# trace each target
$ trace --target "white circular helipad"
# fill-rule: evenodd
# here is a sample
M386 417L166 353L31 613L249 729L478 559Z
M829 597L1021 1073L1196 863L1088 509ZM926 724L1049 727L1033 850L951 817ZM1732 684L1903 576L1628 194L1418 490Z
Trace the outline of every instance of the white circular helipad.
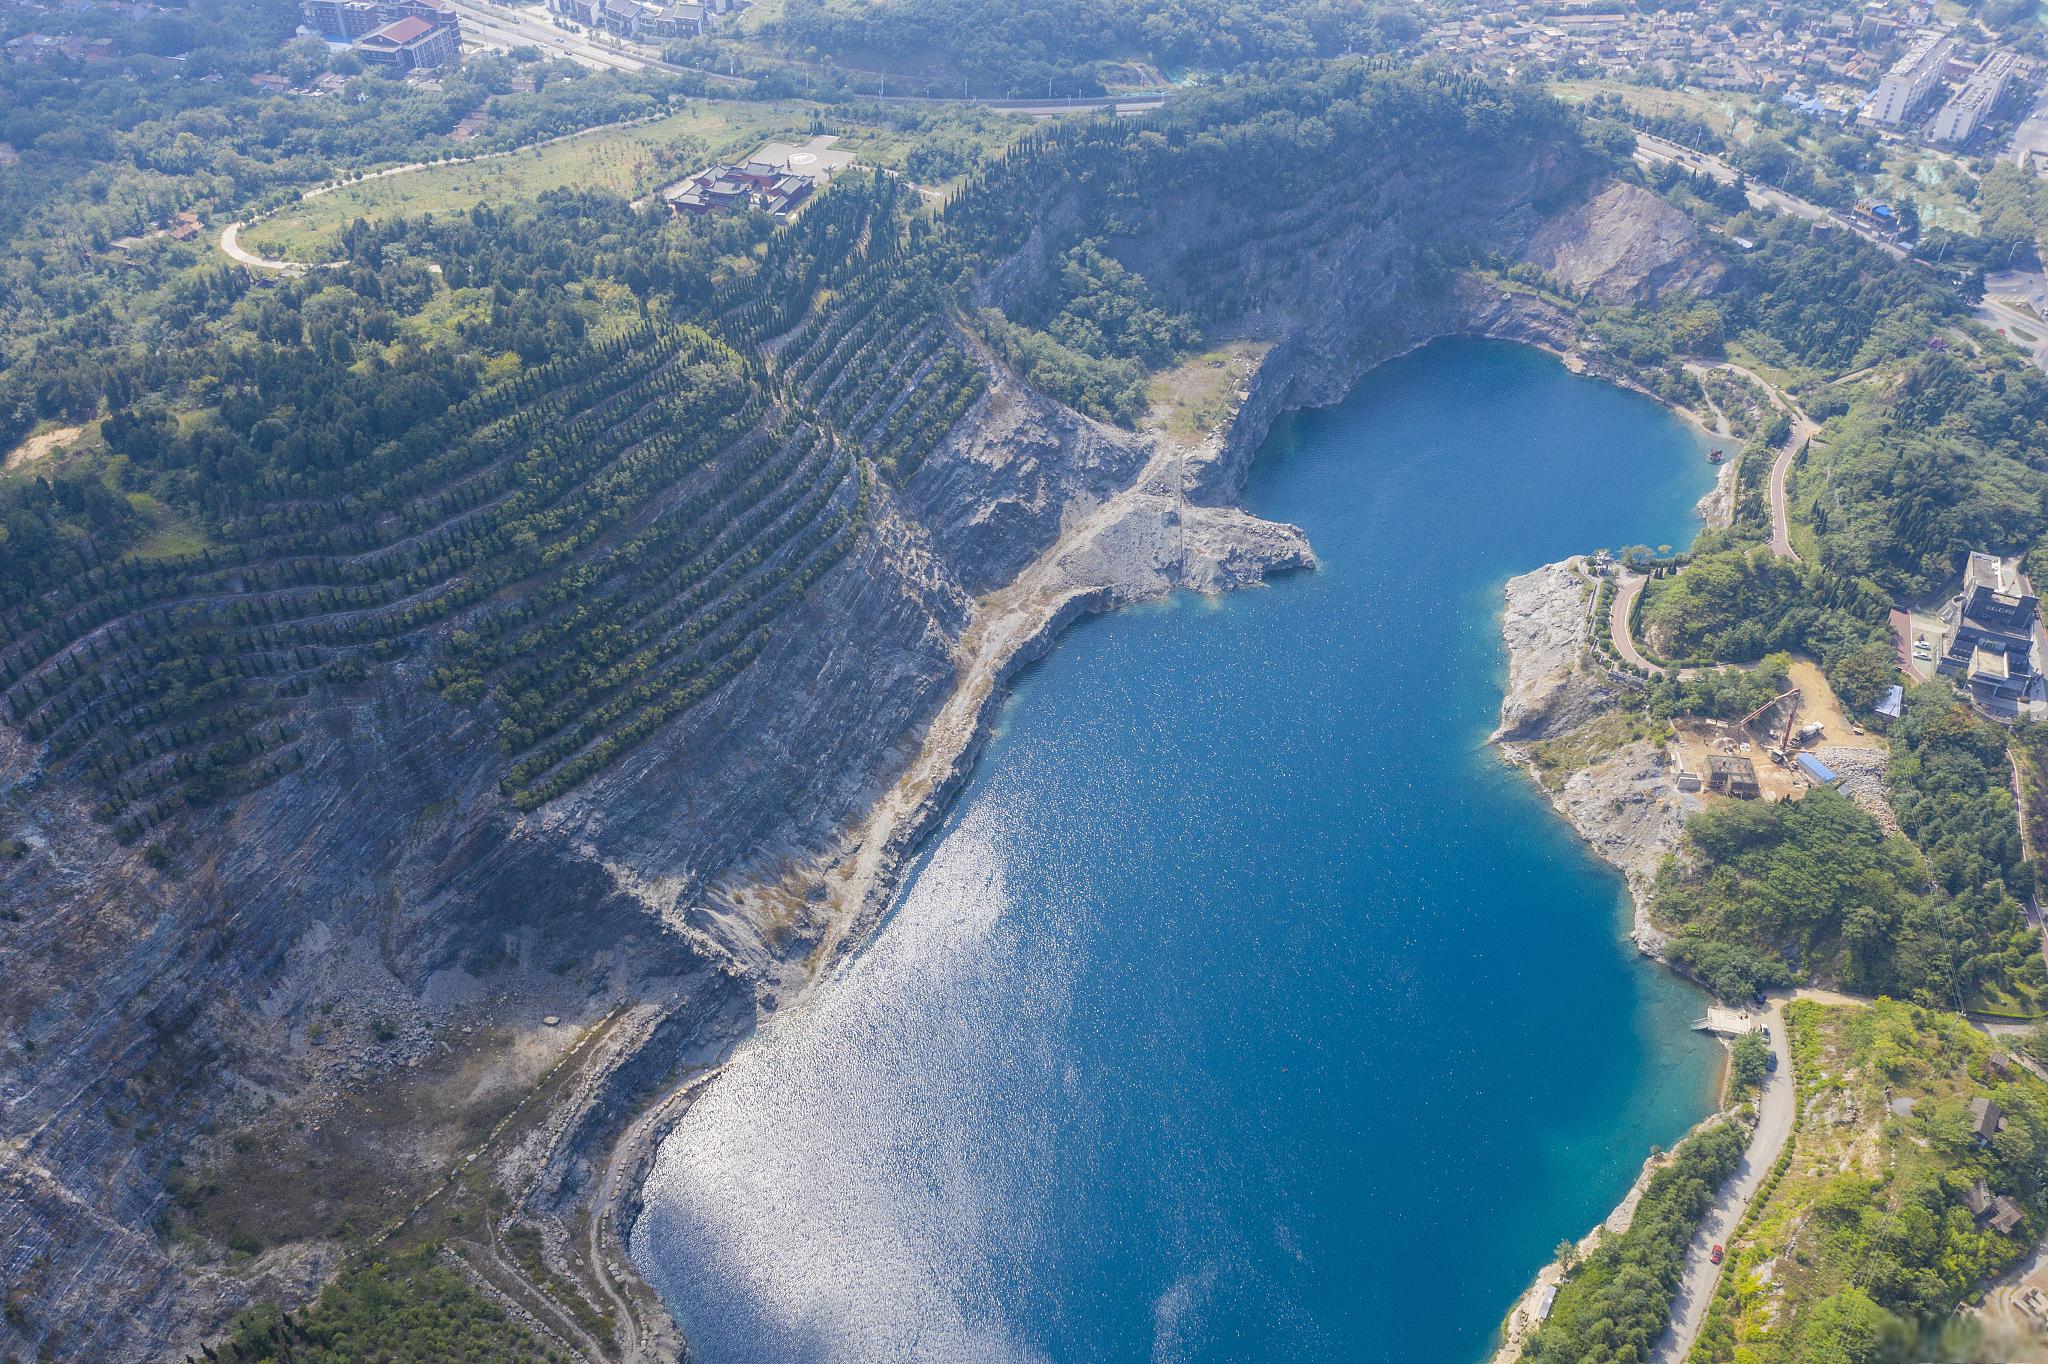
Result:
M789 163L793 166L807 165L816 162L818 158L815 154L804 152L793 153L789 158Z

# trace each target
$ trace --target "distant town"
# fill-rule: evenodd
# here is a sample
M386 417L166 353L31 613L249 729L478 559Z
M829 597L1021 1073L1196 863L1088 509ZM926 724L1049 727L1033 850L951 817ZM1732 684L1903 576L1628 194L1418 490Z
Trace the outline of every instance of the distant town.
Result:
M1987 126L2008 95L2023 96L2038 84L2039 62L2005 47L1975 24L1952 26L1937 22L1932 6L1917 0L1899 6L1876 0L1857 9L1816 12L1773 0L1704 9L1642 11L1597 0L1576 0L1541 14L1507 3L1486 3L1442 22L1424 37L1424 45L1473 67L1503 69L1518 75L1531 68L1553 78L1600 76L1709 91L1738 91L1772 95L1818 119L1920 138L1932 144L1962 147Z
M1691 91L1753 94L1773 98L1823 123L1864 128L1942 148L1969 149L1990 127L2023 121L2043 75L2039 38L2027 53L1973 19L1947 24L1926 0L1882 0L1830 10L1792 6L1785 0L1736 0L1711 8L1641 9L1606 0L1568 0L1545 6L1480 0L1435 6L1413 43L1420 53L1516 78L1597 79ZM461 7L448 0L301 0L302 31L394 73L430 72L460 60L463 48L531 46L590 65L633 69L662 62L662 45L713 35L747 9L749 0L551 0L516 8L480 1ZM102 62L122 55L112 39L31 31L5 39L6 57L15 63ZM20 14L163 13L151 0L0 0L0 9ZM2036 148L2028 138L2014 149L2020 160L2048 149L2048 127Z

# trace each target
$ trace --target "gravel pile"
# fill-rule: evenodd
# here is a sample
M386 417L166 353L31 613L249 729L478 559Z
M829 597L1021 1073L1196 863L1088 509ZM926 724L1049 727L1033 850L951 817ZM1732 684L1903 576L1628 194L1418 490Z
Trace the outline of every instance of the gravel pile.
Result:
M1814 755L1841 778L1839 788L1892 834L1900 833L1898 822L1886 798L1883 785L1889 755L1882 750L1824 745L1814 750Z

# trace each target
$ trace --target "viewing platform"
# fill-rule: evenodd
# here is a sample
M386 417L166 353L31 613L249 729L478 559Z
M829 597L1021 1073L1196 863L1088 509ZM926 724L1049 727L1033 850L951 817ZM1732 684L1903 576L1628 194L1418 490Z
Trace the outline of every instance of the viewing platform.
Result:
M1710 1004L1705 1017L1694 1021L1692 1029L1732 1037L1739 1036L1758 1031L1766 1023L1762 1013Z

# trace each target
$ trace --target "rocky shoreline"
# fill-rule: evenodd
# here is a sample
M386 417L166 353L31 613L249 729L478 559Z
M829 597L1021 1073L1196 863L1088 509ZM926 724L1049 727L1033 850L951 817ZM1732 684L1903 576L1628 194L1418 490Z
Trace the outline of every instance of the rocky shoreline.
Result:
M778 1009L799 1005L807 989L863 943L887 910L905 865L946 813L985 744L1008 681L1053 648L1068 628L1085 617L1185 589L1213 593L1258 585L1271 573L1314 568L1314 553L1300 528L1263 521L1233 505L1254 457L1278 420L1293 410L1339 402L1371 368L1440 339L1461 335L1515 341L1564 357L1580 357L1577 319L1541 299L1463 278L1441 309L1416 314L1416 328L1333 362L1327 352L1298 340L1269 348L1240 378L1228 419L1199 439L1175 441L1153 424L1153 451L1137 478L1073 525L1009 584L976 600L958 651L958 679L903 772L822 866L797 867L781 884L752 892L768 899L789 896L814 877L828 885L829 922L802 986L773 1004ZM609 1147L605 1198L593 1211L610 1247L623 1256L653 1152L745 1038L736 1035L724 1058L643 1108ZM620 1259L622 1288L652 1294L625 1259ZM985 404L1002 403L1002 378Z
M1201 435L1106 428L1049 401L983 354L989 388L911 479L881 485L860 542L751 665L745 685L724 688L589 785L528 814L505 806L495 750L472 717L441 700L410 659L304 703L313 756L291 777L195 820L181 864L167 873L96 825L84 794L12 730L0 729L0 792L15 804L24 854L0 868L0 887L36 912L0 930L12 980L0 1082L14 1096L0 1135L0 1244L43 1267L21 1289L33 1327L0 1321L0 1352L54 1346L115 1360L195 1351L250 1301L306 1302L349 1244L401 1229L443 1194L494 1224L472 1183L510 1196L503 1218L538 1230L546 1274L533 1276L475 1240L471 1265L568 1351L589 1352L560 1282L614 1316L624 1358L674 1358L680 1340L624 1250L647 1158L694 1092L771 1012L794 1004L880 921L906 861L960 789L1007 683L1080 617L1183 588L1217 593L1315 562L1305 537L1236 506L1248 464L1284 412L1338 402L1369 368L1441 336L1478 335L1539 346L1594 374L1605 367L1563 298L1475 275L1419 282L1401 220L1373 216L1276 268L1255 258L1259 307L1240 322L1229 418ZM1638 187L1608 183L1545 232L1541 196L1590 168L1566 160L1486 167L1418 192L1414 215L1483 214L1472 230L1571 289L1636 300L1694 278L1678 214ZM224 1217L171 1244L152 1231L173 1202L214 1178L267 1197L234 1201L263 1233L254 1256L223 1252ZM1184 230L1153 245L1166 268L1190 245ZM503 1103L515 1116L469 1125ZM307 1181L308 1167L356 1173Z
M1505 759L1521 769L1594 853L1624 875L1631 908L1630 941L1642 955L1666 966L1666 937L1651 921L1648 909L1659 867L1681 846L1684 822L1702 806L1698 797L1677 791L1663 748L1641 738L1616 744L1583 765L1562 774L1540 762L1536 746L1577 733L1607 711L1626 684L1605 671L1593 649L1598 580L1587 558L1576 556L1511 578L1505 586L1501 633L1509 657L1499 725L1490 737ZM1492 1364L1516 1364L1567 1270L1555 1259L1542 1267L1505 1316ZM1653 1152L1614 1211L1574 1245L1579 1258L1589 1254L1606 1235L1625 1233L1644 1188L1665 1159ZM1698 507L1710 526L1724 521L1730 505L1732 462L1724 465Z
M1536 745L1571 734L1594 719L1623 686L1596 663L1592 647L1594 579L1585 559L1576 557L1517 576L1507 583L1502 628L1510 659L1499 725L1492 737L1506 759L1525 770L1550 802L1595 853L1625 876L1633 909L1632 940L1643 954L1661 959L1665 940L1648 919L1647 904L1657 871L1680 844L1685 820L1700 807L1698 799L1675 790L1662 747L1641 738L1619 743L1582 766L1561 774L1538 762Z
M1381 313L1401 323L1367 334L1348 317L1292 332L1240 374L1227 419L1197 440L1173 439L1156 420L1148 431L1151 451L1135 479L1065 526L1056 541L1005 585L976 599L959 647L957 681L903 772L822 866L801 866L766 894L785 897L816 876L828 886L829 921L805 981L814 984L866 939L886 911L907 861L944 816L982 748L1007 683L1081 618L1185 589L1214 593L1260 584L1269 573L1314 568L1314 553L1300 528L1263 521L1235 505L1253 459L1283 415L1340 402L1369 370L1437 340L1460 336L1509 341L1547 351L1576 371L1645 391L1601 360L1577 314L1542 295L1481 276L1461 275L1440 298ZM614 1227L621 1252L639 1206L639 1183L661 1138L687 1111L687 1096L664 1094L623 1131L607 1167L629 1164L635 1176L618 1180L596 1215L600 1225ZM1585 830L1601 829L1615 857L1641 864L1642 889L1676 836L1646 800L1640 829L1600 819L1594 807L1609 777L1570 787L1559 809L1581 809ZM1556 583L1535 582L1520 594L1543 634L1570 629ZM1539 668L1523 664L1525 692L1584 692L1580 683L1562 674L1559 635ZM979 408L999 407L1010 379L1001 377ZM1648 751L1630 754L1638 781L1647 782ZM990 414L977 409L962 428L986 427ZM691 1079L690 1094L715 1077L716 1067ZM1583 609L1572 658L1585 651ZM1643 276L1629 275L1622 293L1643 289ZM1651 942L1647 921L1638 922L1639 946ZM1632 193L1618 200L1626 211L1641 208Z
M1598 664L1592 647L1597 581L1587 560L1578 556L1509 579L1501 628L1509 659L1499 725L1491 737L1505 759L1522 769L1594 853L1625 876L1632 914L1631 941L1640 953L1662 963L1665 939L1649 920L1647 907L1659 866L1679 845L1685 819L1699 803L1678 793L1669 779L1662 749L1641 739L1627 742L1560 778L1538 760L1535 746L1573 733L1594 720L1614 699L1620 687ZM1542 1267L1505 1316L1492 1364L1516 1364L1568 1269L1564 1262L1554 1259ZM1591 1253L1604 1237L1627 1231L1635 1206L1662 1159L1653 1152L1614 1211L1574 1244L1579 1258Z

